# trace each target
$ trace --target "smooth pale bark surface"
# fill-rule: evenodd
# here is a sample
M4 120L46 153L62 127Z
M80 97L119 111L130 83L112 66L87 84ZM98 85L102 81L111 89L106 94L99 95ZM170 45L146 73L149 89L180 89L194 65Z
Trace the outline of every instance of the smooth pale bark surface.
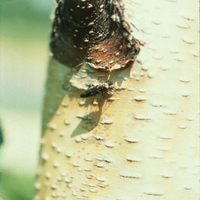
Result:
M131 200L135 199L140 200L187 200L199 200L199 184L198 180L199 170L199 138L198 131L199 125L198 110L199 92L198 65L199 61L198 52L198 1L176 0L141 0L139 1L125 1L129 20L133 22L140 31L134 31L134 36L147 44L141 47L141 51L128 76L128 70L120 71L121 77L125 78L121 85L125 90L117 90L109 101L100 96L84 99L79 98L82 91L71 86L69 82L72 74L69 68L60 64L52 58L50 58L44 110L44 135L42 141L41 157L43 161L39 167L39 175L36 185L37 190L36 198L41 200L60 199ZM65 91L61 86L65 82Z

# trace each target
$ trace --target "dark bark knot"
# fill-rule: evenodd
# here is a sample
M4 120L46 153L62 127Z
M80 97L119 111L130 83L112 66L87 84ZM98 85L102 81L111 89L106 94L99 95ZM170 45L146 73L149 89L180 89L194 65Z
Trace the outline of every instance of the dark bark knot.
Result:
M50 46L53 56L62 63L70 66L75 67L82 63L86 62L92 67L96 69L101 69L107 71L111 71L115 69L119 69L134 61L140 50L139 41L133 37L129 26L124 17L124 7L122 1L123 0L59 0L55 13L55 18L53 24L53 30L51 36L51 41Z

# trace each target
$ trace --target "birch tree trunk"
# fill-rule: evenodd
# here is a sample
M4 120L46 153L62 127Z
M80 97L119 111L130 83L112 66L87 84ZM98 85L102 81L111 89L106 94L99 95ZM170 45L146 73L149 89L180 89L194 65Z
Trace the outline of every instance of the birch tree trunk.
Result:
M111 98L104 98L100 95L84 99L79 96L84 91L72 86L72 79L73 73L70 67L60 64L55 58L50 58L47 79L43 118L43 131L42 146L40 154L41 158L36 185L37 191L35 199L42 200L62 199L115 200L180 200L199 200L199 185L198 181L199 169L199 140L198 129L199 125L198 110L199 93L198 78L199 49L198 10L198 1L176 0L137 0L131 1L125 0L125 9L127 18L137 27L138 31L134 30L134 37L145 43L132 67L116 72L115 77L122 80L120 86L121 90L116 90Z

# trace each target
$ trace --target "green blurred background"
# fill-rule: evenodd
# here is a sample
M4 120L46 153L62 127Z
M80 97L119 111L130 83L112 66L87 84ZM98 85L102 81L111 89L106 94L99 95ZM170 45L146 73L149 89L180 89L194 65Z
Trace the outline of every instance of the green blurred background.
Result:
M0 0L0 118L3 129L4 141L3 147L0 148L1 159L0 162L1 171L0 182L0 199L5 200L29 200L33 198L34 188L34 180L37 167L38 154L40 137L42 102L43 98L48 60L48 46L51 27L50 15L53 9L54 0Z

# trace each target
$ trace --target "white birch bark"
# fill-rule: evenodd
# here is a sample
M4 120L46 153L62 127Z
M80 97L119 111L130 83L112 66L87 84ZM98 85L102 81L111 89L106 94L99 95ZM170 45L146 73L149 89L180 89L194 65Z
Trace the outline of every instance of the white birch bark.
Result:
M116 91L110 100L103 99L101 95L85 99L80 99L81 90L73 88L69 82L72 74L69 68L60 64L54 59L50 57L44 109L44 118L43 125L48 124L47 128L44 128L43 144L41 152L43 163L39 167L39 175L36 185L37 190L36 199L45 200L61 199L118 200L190 200L199 200L199 184L198 180L199 170L199 138L198 129L199 125L198 110L199 92L198 65L199 61L198 52L199 39L198 20L198 1L176 0L145 0L129 1L125 1L128 20L134 23L138 30L134 30L134 36L147 44L141 48L140 53L129 74L126 70L118 72L123 77L122 86L124 90ZM63 90L61 86L65 81L70 93Z

